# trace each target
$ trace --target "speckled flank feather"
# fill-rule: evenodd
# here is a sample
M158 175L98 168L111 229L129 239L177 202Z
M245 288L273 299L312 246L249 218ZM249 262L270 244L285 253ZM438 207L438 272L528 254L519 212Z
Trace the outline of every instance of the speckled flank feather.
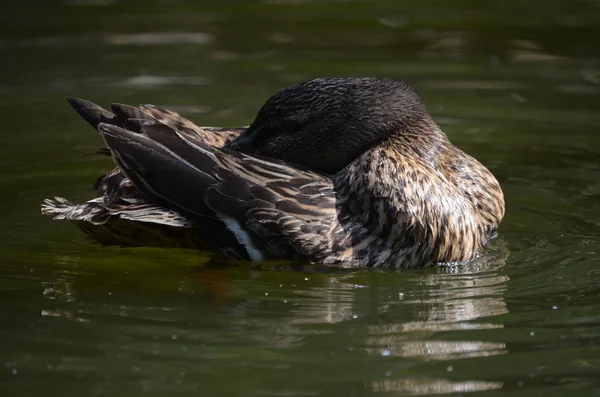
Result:
M471 261L495 233L504 215L504 198L498 182L483 165L454 146L430 118L417 95L405 84L386 79L345 79L328 78L313 80L282 90L267 101L249 128L227 130L196 126L176 113L149 105L138 108L112 104L112 113L84 100L70 100L78 112L98 130L118 167L99 179L95 185L98 197L84 204L75 205L62 198L45 201L41 211L58 219L70 219L93 238L108 244L176 246L216 250L229 257L256 260L283 259L354 266L412 268L441 263Z
M504 214L504 202L501 189L492 174L474 159L452 145L432 121L425 131L409 139L405 136L399 136L394 143L373 149L333 178L339 200L338 204L340 225L343 229L341 245L352 245L353 256L360 258L366 266L382 263L402 263L404 267L421 267L426 257L429 264L471 261L494 234ZM389 176L403 175L403 181L399 186L397 179Z

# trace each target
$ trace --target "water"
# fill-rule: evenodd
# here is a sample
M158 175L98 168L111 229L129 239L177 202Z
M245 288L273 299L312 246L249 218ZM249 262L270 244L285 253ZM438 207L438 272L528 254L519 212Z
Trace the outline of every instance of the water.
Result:
M59 2L16 2L0 16L0 115L2 122L0 137L0 387L2 396L109 395L312 396L429 395L433 394L581 396L600 393L600 166L600 64L597 48L600 1L490 2L394 1L299 1L229 2L75 0ZM39 205L45 196L62 195L76 202L91 198L90 182L111 167L110 159L89 154L101 145L99 137L66 105L66 96L79 96L99 102L151 103L176 109L200 124L231 126L248 124L263 101L279 88L317 75L383 75L408 81L421 94L432 115L456 144L482 161L498 176L507 197L507 214L498 238L480 260L468 266L400 272L353 270L335 271L314 267L293 267L275 263L260 267L224 262L203 253L180 250L102 248L86 239L74 226L39 215Z

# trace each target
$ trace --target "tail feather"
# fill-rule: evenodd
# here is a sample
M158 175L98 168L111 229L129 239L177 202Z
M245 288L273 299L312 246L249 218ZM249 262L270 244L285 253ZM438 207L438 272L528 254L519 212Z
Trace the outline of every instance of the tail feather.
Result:
M49 215L54 217L54 219L64 219L74 221L84 221L96 225L104 224L110 216L109 212L102 207L102 199L99 198L92 200L87 203L78 205L72 203L66 199L61 197L56 197L53 199L45 199L41 210L44 215Z
M212 176L201 170L214 168L214 163L206 156L201 156L176 136L161 130L167 126L154 125L145 129L143 134L138 134L113 125L101 124L98 129L106 143L113 153L113 157L123 172L134 184L140 190L149 197L155 197L163 204L177 209L194 218L214 217L214 215L204 202L203 198L206 188L217 181ZM169 145L161 145L161 141ZM178 151L177 155L174 150Z
M90 200L83 204L75 204L64 198L58 196L53 199L45 199L42 208L42 214L52 216L56 219L64 219L74 221L82 221L90 223L94 225L101 225L107 223L111 217L118 217L125 220L150 223L160 224L173 227L183 227L188 228L193 227L192 223L178 213L162 206L147 203L129 205L125 202L119 203L106 202L105 198L101 197Z
M204 152L195 150L184 141L167 126L160 124L147 125L142 128L142 133L136 133L110 124L100 124L98 130L113 154L113 158L123 172L143 194L154 199L160 204L181 214L194 223L215 246L232 249L241 257L248 258L248 252L222 220L218 219L215 213L205 202L205 195L208 188L218 182L210 170L217 167L216 160L209 148Z
M97 128L100 123L104 123L118 125L117 117L112 113L106 110L94 103L89 101L77 98L68 98L68 101L71 105L92 127Z
M250 191L241 178L237 177L224 182L219 176L218 169L223 174L228 167L215 153L242 132L246 128L227 128L199 127L176 113L150 105L136 107L120 104L111 104L111 112L89 101L77 98L68 98L69 103L89 124L99 131L109 149L100 149L98 153L111 155L119 167L99 178L93 186L99 196L80 205L59 197L45 200L42 206L42 213L58 219L66 219L76 224L83 231L104 244L167 246L179 246L202 249L219 248L231 256L244 259L263 255L259 250L250 255L249 250L223 219L206 202L212 200L212 207L221 209L223 213L228 212L216 201L222 193L231 201L236 197L236 190ZM244 229L244 212L247 208L246 200L253 199L247 194L237 197L237 215L241 218L239 228ZM256 235L246 229L253 241L260 242ZM206 194L211 188L216 194Z
M79 227L81 231L102 244L108 245L137 246L174 247L208 250L212 247L203 234L199 233L192 223L178 213L162 206L150 204L132 205L126 205L106 204L102 197L91 200L83 204L74 204L66 199L59 197L52 199L46 199L42 207L43 214L70 221Z
M124 126L130 119L143 120L147 122L152 122L156 123L159 121L141 109L140 108L127 105L123 104L118 104L114 103L110 105L111 109L115 115L121 126ZM139 130L133 130L137 132Z

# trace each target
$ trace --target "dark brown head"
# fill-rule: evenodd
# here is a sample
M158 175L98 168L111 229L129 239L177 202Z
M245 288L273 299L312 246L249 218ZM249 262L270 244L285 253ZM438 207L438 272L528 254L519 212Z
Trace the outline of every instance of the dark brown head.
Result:
M425 108L419 97L407 84L385 78L318 78L283 89L268 99L249 128L229 145L229 149L279 159L306 166L316 171L331 173L339 171L363 153L394 134L409 130L429 118Z

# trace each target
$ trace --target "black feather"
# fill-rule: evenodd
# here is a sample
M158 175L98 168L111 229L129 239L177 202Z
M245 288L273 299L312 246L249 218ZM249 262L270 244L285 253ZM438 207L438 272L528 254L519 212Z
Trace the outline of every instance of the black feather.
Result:
M123 127L128 130L137 132L141 132L143 127L148 124L151 123L156 122L147 119L135 118L129 118L123 122Z
M247 252L237 241L234 235L225 227L224 223L216 218L214 211L205 204L204 197L208 188L217 183L216 179L211 179L207 173L200 172L188 163L180 159L176 150L190 147L179 139L174 147L168 148L144 135L129 131L116 126L100 124L98 130L113 153L113 157L123 172L144 195L155 200L159 203L180 213L191 221L205 234L207 239L216 247L228 248L235 251L241 258L248 258ZM202 156L198 153L199 157L204 157L203 161L209 161L208 156ZM162 137L169 134L157 134ZM151 129L153 134L158 131Z
M105 123L114 125L118 125L119 122L116 116L112 113L89 101L77 98L68 98L68 101L75 110L91 125L96 129L100 123Z
M188 213L200 216L211 216L212 214L203 202L203 196L206 189L212 184L217 182L207 174L200 172L185 161L181 161L173 151L178 149L173 147L168 148L143 135L128 131L119 127L104 124L100 124L99 131L113 153L113 157L122 170L142 192L150 197L155 197L168 206L183 210ZM181 141L180 147L189 148Z
M121 124L122 126L129 119L142 119L153 122L157 122L157 120L140 109L139 108L123 104L118 104L114 103L110 105L112 110Z

